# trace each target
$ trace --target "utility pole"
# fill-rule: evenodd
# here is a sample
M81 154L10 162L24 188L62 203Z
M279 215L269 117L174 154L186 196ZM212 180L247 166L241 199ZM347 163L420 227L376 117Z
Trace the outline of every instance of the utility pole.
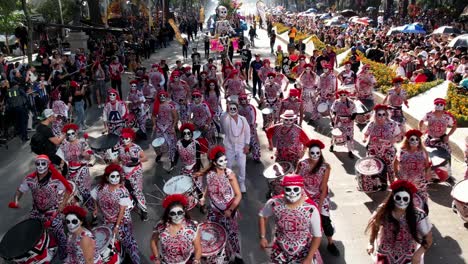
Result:
M32 22L30 16L29 9L28 9L26 0L21 0L23 10L27 24L27 29L28 34L27 39L27 51L28 63L30 64L32 63L33 43L33 29Z

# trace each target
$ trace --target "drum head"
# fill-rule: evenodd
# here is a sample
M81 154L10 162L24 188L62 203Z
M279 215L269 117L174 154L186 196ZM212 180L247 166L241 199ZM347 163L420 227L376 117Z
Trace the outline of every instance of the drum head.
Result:
M112 239L113 234L111 229L109 227L105 226L99 226L92 229L92 233L94 234L96 243L96 251L101 252L108 247Z
M369 112L369 111L365 105L359 100L355 100L354 102L356 107L356 113L359 114L363 114Z
M196 129L193 133L193 139L198 139L201 135L202 134L201 131L197 130Z
M232 95L228 97L227 100L229 102L239 102L238 100L239 96L237 95Z
M264 108L261 110L262 114L267 115L271 114L273 113L273 109L269 107L265 107L267 108Z
M334 136L338 136L336 137L342 136L343 133L342 132L339 128L334 128L331 132L331 134Z
M43 226L40 220L34 219L27 219L17 224L10 229L5 235L0 243L0 257L6 259L10 259L18 257L24 255L36 245L43 234L44 230Z
M152 146L155 147L159 147L164 144L165 140L165 138L163 137L159 137L155 139L152 142Z
M164 193L168 195L175 194L183 194L190 190L193 186L193 181L191 177L183 175L178 175L180 176L175 176L165 183L163 189Z
M372 157L366 157L358 160L355 165L355 170L361 174L364 175L368 175L368 176L380 174L383 171L384 167L384 163L379 159Z
M462 180L454 186L452 192L451 191L451 196L456 200L463 203L467 204L468 202L468 180Z
M438 166L450 159L450 153L445 150L446 149L440 148L428 148L430 147L426 148L429 153L430 158L433 166Z
M292 172L294 168L292 163L288 162L284 162L282 161L273 164L266 168L263 173L264 177L268 179L274 179L279 178L287 174Z
M224 248L227 239L227 235L225 229L220 225L216 223L211 222L208 222L200 224L201 238L202 256L211 256L216 254L220 252Z
M119 136L111 133L112 134L103 135L99 137L92 141L90 137L90 147L93 149L102 150L109 149L113 147L117 144L119 140Z
M325 113L328 109L328 104L324 102L319 104L318 103L317 110L320 113Z

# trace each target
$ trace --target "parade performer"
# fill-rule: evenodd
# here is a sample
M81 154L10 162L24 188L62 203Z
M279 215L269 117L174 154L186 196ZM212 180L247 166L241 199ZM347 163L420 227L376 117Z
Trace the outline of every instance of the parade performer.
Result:
M300 55L298 59L299 60L299 64L298 64L292 68L292 72L294 73L294 76L298 77L302 75L306 68L306 56L304 55Z
M221 79L220 81L220 76L218 76L217 71L217 67L214 65L210 65L209 68L207 79L216 81L217 84L222 84Z
M287 89L289 82L288 78L282 73L281 72L281 66L275 66L275 75L274 82L278 84L284 92L288 90ZM281 99L282 97L283 96L281 92Z
M69 109L68 105L64 103L65 102L61 100L61 93L59 89L57 88L58 89L54 89L51 93L51 108L56 116L56 118L52 123L52 130L55 136L60 137L62 133L62 129L65 124L68 120L68 113Z
M337 92L337 98L334 102L331 107L332 119L332 126L335 128L339 128L342 133L346 138L346 142L348 150L348 155L350 158L354 158L353 149L354 151L354 123L353 121L356 116L356 107L354 102L348 98L350 93L345 90L341 90ZM330 147L330 151L333 152L334 148L334 142L332 137L332 141Z
M228 80L225 83L224 90L225 88L225 98L227 98L230 96L234 96L232 95L238 96L245 91L245 84L243 80L239 78L238 71L233 69L232 74Z
M125 178L129 183L131 187L130 190L133 197L136 201L137 206L141 211L141 218L144 222L148 220L148 216L145 195L144 197L143 190L143 169L142 162L145 162L147 159L142 148L138 145L133 142L135 139L135 131L131 128L123 128L121 136L121 143L118 149L118 158L122 165L122 168L125 175Z
M258 74L261 81L264 84L267 79L269 74L275 72L273 68L271 67L271 63L269 59L264 59L263 62L263 66L258 70Z
M416 200L420 203L414 203L417 207L424 210L427 215L429 211L428 204L428 197L429 195L427 191L428 183L431 179L431 175L430 171L431 167L429 156L422 143L421 137L423 133L418 130L413 129L406 132L404 141L395 161L395 169L396 167L395 175L397 179L410 181L416 186L418 190L414 198L419 198Z
M318 82L318 92L319 98L317 104L325 102L326 103L330 106L333 103L336 91L337 91L337 79L335 74L333 71L333 65L328 64L330 63L325 63L323 67L324 67L323 72L320 76Z
M250 147L252 155L253 160L260 163L260 144L256 128L256 111L255 107L251 104L249 102L247 94L241 93L239 97L239 102L240 102L238 111L241 116L245 117L249 125L250 129Z
M245 263L242 261L239 226L238 224L239 216L238 207L242 197L241 191L235 173L227 167L228 161L225 149L221 146L214 146L209 152L208 156L211 165L199 175L204 176L207 186L207 193L210 203L207 219L212 222L218 223L226 230L227 234L226 252L227 258L226 263L235 259L236 263Z
M274 81L276 74L274 73L269 73L267 80L264 85L265 93L265 97L261 98L260 104L262 108L269 108L273 111L269 114L263 114L263 130L264 130L273 125L279 122L280 109L281 105L280 95L281 93L281 86Z
M418 189L412 183L402 180L396 180L390 187L392 191L385 200L376 210L373 214L367 226L366 231L370 233L369 244L367 248L367 253L376 255L376 259L375 263L401 264L412 263L422 264L422 256L432 244L432 225L424 212L414 206L414 196Z
M157 91L153 85L149 83L149 77L150 76L146 75L142 77L142 86L141 90L145 99L145 110L148 111L147 115L147 119L149 117L150 113L149 113L154 102L154 99L159 89L160 90L164 90L164 88L162 85Z
M193 133L195 130L195 125L191 123L183 123L179 130L180 130L182 134L182 138L177 142L177 157L181 159L182 165L180 174L185 175L191 175L201 169L202 165L200 156L202 148L197 140L193 139ZM203 146L203 148L207 148L207 146Z
M146 135L146 122L148 118L145 103L146 100L142 90L138 90L138 81L134 80L133 79L130 83L130 90L127 96L127 101L129 101L130 102L128 106L129 110L134 114L137 119L139 129Z
M374 100L373 91L375 86L377 82L374 75L369 71L370 67L370 65L369 64L365 64L357 75L356 85L356 89L357 99L361 100L362 101L366 100L370 100L372 101L372 105L374 104Z
M388 91L388 95L384 98L383 105L388 103L390 110L390 118L400 124L400 131L401 133L399 137L400 142L403 138L406 130L405 127L406 119L403 114L402 105L404 104L408 109L407 93L402 87L403 80L401 77L397 77L392 80L394 87Z
M351 63L350 61L346 61L344 64L345 69L339 73L338 78L340 81L341 85L345 86L348 85L352 85L354 86L356 82L356 75L351 69Z
M198 223L190 218L187 208L188 202L186 196L179 194L174 194L166 197L162 204L164 211L162 218L153 229L153 233L150 244L151 250L153 254L150 258L152 262L156 264L175 263L185 263L200 264L202 251L201 244L201 236Z
M299 118L299 120L295 120L295 122L293 123L302 124L304 107L302 100L300 99L301 95L300 91L297 89L290 89L288 98L282 100L281 103L280 111L280 115L284 114L287 110L292 110Z
M85 222L87 213L86 210L78 206L71 205L64 208L63 212L67 229L69 232L67 244L67 257L64 262L66 264L103 264L99 251L96 248L96 243L95 238L92 232L83 226Z
M199 75L198 80L198 90L203 91L205 91L207 88L208 83L207 85L208 80L207 77L208 73L206 71L202 71Z
M244 81L246 81L247 80L246 75L242 70L242 62L240 61L236 61L234 64L234 69L238 71L237 76L238 74L239 78L243 80Z
M46 155L38 155L35 159L36 170L25 177L16 191L13 201L8 204L9 208L19 208L19 202L24 193L31 191L33 203L33 207L30 213L30 218L40 220L43 224L45 228L49 229L56 240L58 247L58 253L61 260L65 259L67 254L67 238L64 231L63 222L63 216L62 211L69 197L73 190L69 182L57 170Z
M87 206L88 210L93 210L93 203L89 201L90 197L91 183L91 178L88 163L92 154L93 153L85 139L81 139L78 137L79 127L75 124L68 124L63 127L62 131L66 136L66 138L58 148L57 154L63 160L68 163L68 172L67 179L73 181L76 185L80 194L83 199L83 206Z
M425 139L424 143L426 147L439 147L444 149L451 154L451 149L449 143L449 137L454 133L457 128L456 120L453 115L449 112L445 110L446 100L441 98L437 98L434 100L434 104L435 108L434 111L428 112L419 123L419 129L422 131L426 131L427 135ZM450 129L448 133L447 132L448 126ZM427 126L425 126L425 122L427 122Z
M163 91L158 93L158 96L154 103L152 120L154 137L157 138L163 137L165 139L165 143L159 148L155 149L156 153L156 162L160 162L159 161L164 153L168 153L171 164L171 171L175 166L174 162L176 151L176 144L177 140L176 135L176 127L178 123L178 115L175 104L169 101L168 93Z
M204 91L204 99L210 108L210 109L213 113L212 119L214 124L216 127L218 134L220 131L220 117L223 111L222 112L221 99L221 93L219 88L216 82L212 80L211 80L207 82L206 88Z
M125 125L125 118L127 114L127 109L125 103L121 101L117 91L114 89L108 89L108 101L105 105L103 111L103 119L105 128L107 133L111 133L113 134L120 135L122 129Z
M396 149L394 145L400 132L399 125L388 117L388 106L381 104L377 104L374 108L374 119L368 124L364 130L364 136L363 143L366 143L369 139L369 143L367 146L367 152L368 156L374 156L382 160L386 166L386 175L384 175L385 181L382 185L382 189L385 190L387 185L387 179L390 183L394 181L394 162L396 154Z
M200 91L194 90L192 93L192 101L189 105L188 112L190 122L194 124L197 130L201 131L202 137L209 141L209 146L215 145L216 141L216 129L212 121L213 118L211 110L209 106L206 102L202 101L202 95Z
M302 157L304 153L304 148L305 144L310 140L304 130L299 126L294 123L297 119L297 115L291 110L287 110L285 113L281 115L282 122L281 124L277 124L267 129L266 134L268 139L269 145L269 150L272 151L274 146L276 149L276 162L282 161L286 161L291 162L295 167L297 163Z
M304 107L304 112L310 114L310 120L314 121L319 119L319 115L317 111L316 99L317 89L317 81L318 79L316 74L312 70L312 64L304 64L303 67L304 69L298 78L300 84L302 88L302 99Z
M328 184L331 169L330 165L325 160L322 151L326 146L319 140L311 139L306 145L309 150L308 153L308 157L300 161L299 162L296 169L296 174L301 175L304 180L304 185L303 189L309 198L314 201L320 211L320 216L324 234L327 236L328 242L327 250L334 256L338 256L341 254L333 241L334 228L331 222L330 213L330 198Z
M193 74L192 73L192 68L189 66L188 66L184 68L184 74L181 75L180 78L181 81L185 81L189 87L191 91L197 87L198 82L197 77Z
M124 177L122 168L116 164L110 164L105 169L104 175L100 184L91 191L91 195L94 199L96 208L92 215L97 218L98 210L99 208L103 215L104 225L108 226L121 242L122 246L130 257L133 264L141 263L140 260L140 254L137 243L134 237L133 230L133 224L131 218L130 212L133 207L133 204L129 192L125 187L123 183L125 177Z
M275 234L270 259L272 263L279 264L299 264L306 263L323 264L323 261L318 250L321 240L321 231L320 214L315 203L303 193L304 185L304 179L299 175L287 175L283 178L282 185L285 193L269 199L259 213L260 245L265 250L268 246L268 241L266 238L268 217L273 216L275 224Z
M148 75L150 82L150 83L155 90L156 90L153 94L153 96L145 91L145 89L143 86L143 92L145 96L147 99L152 98L154 98L154 94L155 96L159 91L164 90L164 85L166 81L164 77L163 71L160 65L158 64L153 64L151 70Z
M177 71L173 71L171 75L170 80L168 87L168 92L172 100L176 106L179 113L179 117L182 122L187 122L189 118L188 115L188 101L190 93L190 89L188 85L185 81L180 80L181 73Z
M238 103L231 101L228 104L228 111L223 113L220 119L221 121L221 127L225 135L223 143L226 148L227 163L227 167L232 169L236 160L239 171L238 176L238 180L241 192L246 192L245 182L246 172L246 156L249 152L250 148L250 137L251 133L249 124L246 118L238 114Z
M214 32L216 36L218 36L224 34L234 34L236 33L234 29L232 28L231 24L227 19L228 11L226 7L221 5L219 5L216 9L216 19L215 30Z

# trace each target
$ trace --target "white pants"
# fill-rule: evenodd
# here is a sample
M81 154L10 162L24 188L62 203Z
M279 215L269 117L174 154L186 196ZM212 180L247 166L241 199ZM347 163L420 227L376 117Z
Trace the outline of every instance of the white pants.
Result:
M226 144L225 147L226 148L227 166L229 169L233 170L233 166L236 161L238 168L238 173L236 173L240 188L241 192L245 192L246 191L245 182L246 160L246 154L244 154L243 149L243 144L242 146L234 145L230 145Z

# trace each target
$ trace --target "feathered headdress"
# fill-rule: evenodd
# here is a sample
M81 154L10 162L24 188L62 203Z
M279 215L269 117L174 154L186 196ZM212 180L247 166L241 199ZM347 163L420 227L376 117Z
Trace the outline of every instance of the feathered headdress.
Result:
M78 125L77 125L73 123L68 123L70 124L66 124L62 129L62 132L65 133L69 130L71 130L78 131L79 129Z
M186 196L181 194L173 194L168 196L163 200L163 201L162 205L165 209L171 206L173 203L178 202L185 208L188 204L188 201Z
M209 151L208 159L209 157L209 160L213 161L218 153L221 152L224 154L225 154L225 148L219 145L218 145L214 147Z
M86 210L79 206L73 205L68 205L70 206L65 207L63 211L63 213L65 216L69 214L75 214L79 219L83 221L86 218L87 212Z
M316 146L320 148L320 149L324 149L325 147L324 143L321 141L317 139L313 139L309 140L306 144L306 145L309 149L310 148L314 146Z
M408 181L404 180L396 180L398 181L394 181L390 186L390 189L394 192L396 192L398 190L403 189L407 190L410 194L414 194L418 191L417 190L416 186L412 183Z

